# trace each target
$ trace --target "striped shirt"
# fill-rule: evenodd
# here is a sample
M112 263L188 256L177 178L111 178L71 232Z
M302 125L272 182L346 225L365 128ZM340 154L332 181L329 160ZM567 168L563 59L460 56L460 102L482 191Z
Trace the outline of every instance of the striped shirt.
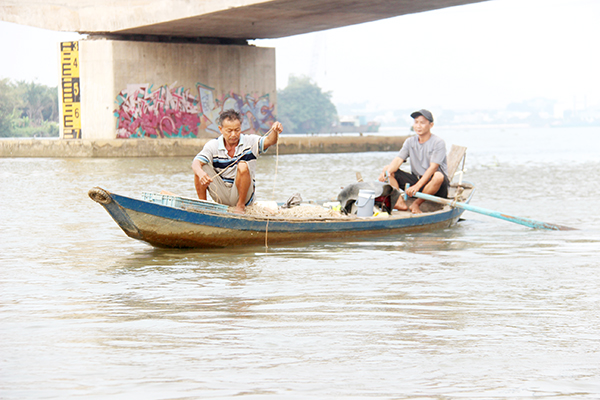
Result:
M195 156L195 160L198 160L202 163L212 165L217 174L226 169L221 176L225 183L232 185L237 174L237 166L239 161L245 161L248 165L252 180L254 180L255 172L255 166L257 158L266 151L264 147L265 136L241 134L240 138L233 157L230 157L225 146L224 139L222 135L207 142L201 151ZM233 164L235 165L228 167Z

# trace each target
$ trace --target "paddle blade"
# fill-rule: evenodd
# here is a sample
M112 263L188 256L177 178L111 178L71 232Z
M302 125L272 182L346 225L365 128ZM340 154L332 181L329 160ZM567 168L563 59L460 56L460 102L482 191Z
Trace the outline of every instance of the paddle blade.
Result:
M463 209L515 223L530 227L536 229L559 230L565 231L570 230L577 230L577 229L569 227L537 221L532 219L523 218L508 214L486 209L455 201L417 192L414 196L415 197L450 206Z
M575 228L565 226L538 221L536 221L531 219L523 218L518 217L507 214L500 214L500 218L504 219L510 222L518 223L532 228L538 229L557 230L565 231L574 230L578 230Z

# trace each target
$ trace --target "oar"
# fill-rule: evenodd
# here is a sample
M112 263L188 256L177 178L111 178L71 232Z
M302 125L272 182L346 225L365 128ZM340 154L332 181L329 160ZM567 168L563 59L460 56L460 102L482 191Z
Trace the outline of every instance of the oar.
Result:
M473 206L469 204L455 201L455 200L446 199L418 192L412 197L415 197L450 206L455 207L474 212L508 221L526 226L531 228L553 230L576 230L575 228L542 222L527 218L523 218L508 214ZM409 185L405 187L408 189Z

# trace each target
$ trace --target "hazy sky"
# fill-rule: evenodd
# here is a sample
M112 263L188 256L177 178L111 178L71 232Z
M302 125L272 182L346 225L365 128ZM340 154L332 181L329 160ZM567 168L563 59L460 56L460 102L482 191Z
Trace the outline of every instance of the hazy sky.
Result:
M487 2L404 16L349 27L273 40L256 40L253 44L277 48L277 87L284 88L290 74L311 76L324 90L332 91L334 104L363 103L370 110L383 110L412 108L457 109L499 107L537 97L555 99L566 108L600 105L600 0L494 0ZM35 80L46 85L58 85L58 41L77 40L78 34L53 32L0 21L0 50L3 54L0 66L0 78Z
M574 100L583 104L586 95L588 105L600 103L600 0L496 0L487 2L398 17L370 23L281 39L255 41L260 45L277 47L278 87L285 87L289 73L313 76L323 89L332 90L335 103L366 101L373 107L398 108L430 107L463 108L503 107L510 102L518 102L536 97L545 97L557 100L572 108Z

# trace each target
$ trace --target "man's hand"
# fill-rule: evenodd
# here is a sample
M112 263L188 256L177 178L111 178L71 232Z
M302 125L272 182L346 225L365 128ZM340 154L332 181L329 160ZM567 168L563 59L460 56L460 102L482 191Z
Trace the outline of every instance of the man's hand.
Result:
M389 167L390 166L385 166L378 179L379 181L384 182L388 181L390 175L391 175L388 169Z
M277 135L283 131L283 127L281 123L277 121L275 122L274 122L271 128L272 131L277 134Z
M265 150L267 149L278 142L279 134L283 131L283 127L281 123L277 121L272 124L272 125L270 129L270 133L265 137L264 142L264 146Z
M201 173L197 173L198 178L199 182L202 186L207 186L212 182L213 182L212 178L205 172L202 170L201 169Z
M406 190L406 194L411 197L412 197L419 191L420 187L416 185L415 186L411 186Z
M403 164L404 160L398 157L395 157L390 164L384 167L378 179L379 181L384 182L388 181L392 186L396 187L397 183L394 176L395 173L400 167Z

